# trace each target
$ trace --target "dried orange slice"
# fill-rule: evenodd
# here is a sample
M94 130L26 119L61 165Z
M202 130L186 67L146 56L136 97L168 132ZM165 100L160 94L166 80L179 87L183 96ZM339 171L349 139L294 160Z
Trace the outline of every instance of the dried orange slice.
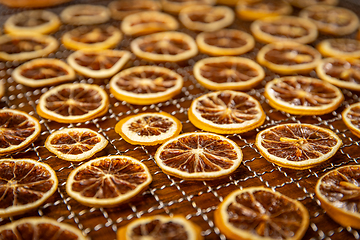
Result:
M124 70L113 77L110 82L110 92L118 99L132 104L143 105L152 104L162 102L170 99L180 93L183 85L183 78L178 74L173 71L166 68L153 66L139 66Z
M17 34L11 33L13 34L0 36L0 59L8 61L20 61L43 57L49 54L57 49L59 45L57 40L53 37L34 33L29 34L27 33Z
M112 207L120 204L132 198L143 191L151 183L152 179L151 175L146 165L131 157L127 156L114 155L112 156L97 158L83 164L72 171L69 176L66 182L66 190L70 197L87 206L96 207Z
M249 34L245 32L239 30L233 29L222 29L222 30L211 32L203 32L197 35L196 40L197 45L201 52L211 55L215 56L234 55L240 55L245 53L253 49L255 45L254 38Z
M109 102L107 94L103 89L96 85L76 83L78 84L63 84L51 89L42 95L36 108L39 115L43 117L57 122L66 123L73 123L84 122L103 115L107 112Z
M316 5L305 8L299 14L299 16L308 19L312 20L317 26L319 31L321 32L338 36L346 35L356 31L359 26L359 20L356 14L350 10L343 8L326 5Z
M293 124L284 124L265 129L257 134L255 143L261 154L265 159L282 167L302 170L310 168L320 164L332 157L340 147L342 143L341 139L332 131L321 127L309 124L301 124L295 123Z
M74 80L76 76L75 71L63 61L56 59L44 58L39 59L35 59L25 63L16 68L12 73L12 78L17 82L30 87L40 87L49 85L53 85L64 82Z
M251 21L262 18L272 16L286 15L291 14L292 10L293 10L291 6L287 1L283 0L255 0L257 1L249 0L239 0L236 7L236 11L238 15L241 19Z
M354 39L342 38L336 38L332 39L326 39L320 42L317 46L317 48L322 55L326 57L333 57L349 59L352 58L360 58L360 41Z
M120 30L110 25L106 26L82 26L65 33L62 37L62 42L67 48L75 50L82 50L86 49L97 50L105 49L114 47L121 41L122 37Z
M268 17L264 18L254 21L251 25L251 31L257 40L267 43L281 41L293 41L304 44L312 42L316 39L318 35L318 31L316 25L310 21L310 20L292 16L276 16L274 17Z
M203 130L223 134L244 133L262 125L266 116L259 102L248 94L240 92L231 91L227 91L211 92L195 99L190 106L188 113L189 120L197 127Z
M210 58L205 58L199 61L195 64L193 69L194 75L198 82L205 87L211 90L224 90L228 89L239 90L247 90L259 84L261 80L265 77L265 73L262 67L254 61L247 58L237 57L212 57Z
M121 23L121 31L127 35L144 35L157 32L176 30L178 27L178 23L175 18L168 14L156 11L146 11L142 12L136 13L126 16Z
M193 132L183 134L171 139L164 143L158 148L154 157L158 165L163 171L164 173L187 180L212 180L227 176L236 170L239 166L243 158L241 149L235 142L225 137L216 134L205 132Z
M1 181L0 186L1 201L0 202L0 217L7 217L22 214L40 206L57 190L58 184L58 180L55 172L49 165L30 159L0 159L0 166L1 169L0 174Z
M53 153L58 157L64 160L71 161L80 161L85 160L91 158L95 154L103 149L107 146L108 142L102 135L90 129L86 128L66 128L54 132L49 135L45 142L45 146L49 151Z
M232 9L228 7L224 6L215 6L215 7L207 5L199 5L195 6L190 6L185 8L180 11L179 15L179 19L184 26L189 29L198 31L209 32L216 31L224 28L232 24L233 20L234 22L235 15Z
M5 87L3 83L3 82L0 81L0 99L4 96L5 92Z
M147 217L142 217L133 221L129 224L119 229L117 233L117 240L129 240L145 238L150 239L177 239L198 240L202 240L203 238L201 235L201 228L196 225L182 216L178 216L170 217L159 215Z
M94 50L88 49L86 50L79 50L69 55L67 61L72 68L83 75L88 77L97 78L107 78L112 76L120 71L125 65L131 57L131 53L127 51L113 50Z
M360 137L360 103L356 103L347 107L342 113L342 118L345 124L350 130L352 133L358 137Z
M177 136L181 132L182 128L182 124L178 119L171 115L164 112L158 113L143 113L132 116L127 117L118 122L115 127L115 131L122 136L124 140L132 144L143 145L155 145L160 144L166 141L171 138Z
M360 91L360 60L356 59L347 59L349 60L338 58L327 58L322 60L318 66L317 65L316 71L318 76L325 81L342 88Z
M99 5L82 4L78 4L76 5L72 5L67 7L61 12L60 16L63 22L67 24L76 25L89 25L105 23L105 22L109 21L110 17L110 10L106 7Z
M118 1L113 1L109 3L108 7L110 10L112 18L116 20L121 20L127 16L131 14L137 13L143 11L157 11L161 9L161 5L158 1L154 0L124 0L120 1L116 0Z
M305 8L311 6L320 4L325 5L337 5L339 1L340 0L287 0L289 3L296 7L301 8Z
M68 224L60 223L55 220L43 216L41 217L30 217L21 219L4 225L0 227L0 235L2 239L7 240L19 239L20 236L25 236L30 237L30 234L33 233L37 239L44 239L61 240L65 239L70 240L88 240L88 238L84 236L80 230Z
M315 191L317 198L321 201L321 206L334 221L345 227L349 227L360 228L360 215L358 207L359 200L358 197L360 193L359 185L360 183L360 165L350 165L348 166L341 167L327 173L320 178L316 184Z
M264 95L268 100L270 105L275 108L292 114L307 115L320 115L332 112L337 109L344 99L342 92L336 87L326 82L314 78L299 76L286 76L288 77L277 78L267 83L265 87Z
M230 239L250 239L254 240L271 239L276 239L299 240L303 237L309 225L309 214L306 208L298 201L290 198L280 193L264 187L252 187L234 191L228 195L215 211L214 216L215 224L226 237Z
M176 14L180 12L183 9L187 7L198 5L213 5L215 4L215 0L161 0L162 7L164 11L170 12Z
M46 34L57 31L61 24L59 17L54 13L49 11L43 10L31 10L29 11L24 11L13 15L8 18L4 24L4 31L7 33L33 33Z
M16 110L8 109L0 109L0 130L1 134L0 143L0 156L16 152L20 150L25 148L37 139L41 131L41 127L38 120L24 112Z
M186 60L196 55L198 51L196 44L193 38L186 34L181 32L168 31L166 32L156 33L141 37L139 37L131 42L131 49L134 54L141 58L153 61L176 62Z
M257 61L262 65L277 73L283 74L308 73L318 65L321 58L321 54L317 50L310 46L290 41L285 41L283 42L277 42L271 43L267 45L260 49L257 55Z

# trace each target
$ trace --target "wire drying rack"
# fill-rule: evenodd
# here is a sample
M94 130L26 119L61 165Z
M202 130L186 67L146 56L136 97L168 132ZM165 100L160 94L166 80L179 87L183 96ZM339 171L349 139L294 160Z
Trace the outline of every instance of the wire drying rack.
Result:
M164 63L156 64L132 56L127 67L142 65L155 65L167 67L182 75L185 81L181 93L169 101L147 106L137 106L116 100L109 92L109 79L95 79L78 76L75 82L97 84L107 91L110 97L109 111L103 116L84 123L70 124L61 124L40 117L36 112L35 108L41 95L50 89L46 87L34 89L15 83L11 76L12 71L22 62L0 62L0 77L6 87L6 92L0 103L1 108L19 109L26 112L40 120L42 132L39 138L25 150L5 157L34 159L49 164L56 171L59 181L58 191L38 209L19 216L8 218L0 218L0 225L28 216L47 216L76 226L92 239L115 239L117 229L140 217L158 214L169 215L182 215L200 226L205 239L226 239L215 226L213 220L214 211L223 198L236 189L253 186L266 186L282 193L303 203L310 213L310 225L303 239L360 239L359 231L351 228L343 228L332 220L322 209L313 189L318 179L327 172L338 167L350 164L356 164L360 161L359 138L353 135L342 122L341 113L347 105L360 101L358 93L344 90L345 101L338 109L329 114L318 116L297 116L278 111L270 107L263 95L265 83L279 76L266 69L266 76L259 86L247 93L259 100L267 115L265 123L261 127L246 133L225 136L233 140L241 147L244 157L242 164L233 174L222 179L211 181L186 181L167 175L156 165L153 157L157 148L156 146L149 147L132 145L124 141L114 130L115 124L121 119L129 115L145 112L165 111L178 118L183 124L183 132L201 131L188 122L187 112L192 100L209 91L197 83L192 73L192 67L196 61L208 57L204 53L197 56L183 63ZM91 208L82 205L67 195L65 188L66 180L69 172L82 163L74 163L61 160L47 150L44 146L45 140L53 131L69 127L83 127L92 129L102 134L109 142L107 147L94 156L97 157L119 154L135 157L148 166L153 177L153 181L148 190L126 203L114 208ZM256 134L263 129L280 124L292 122L310 123L333 130L343 141L342 147L330 160L319 166L308 170L292 170L280 167L266 161L259 153L254 144ZM58 14L69 4L85 3L106 5L111 1L78 0L48 9ZM360 11L360 3L355 0L340 1L340 6L353 10L359 15ZM10 15L21 11L21 9L11 9L0 6L0 23L4 23ZM65 59L72 52L61 45L57 51L48 56L52 58ZM249 32L249 23L236 19L231 27ZM125 36L115 49L128 50L132 38ZM64 25L53 36L59 40L64 33L74 28L74 26ZM254 59L262 44L257 43L255 49L242 56ZM181 26L180 31L195 37L196 33ZM108 24L119 27L120 21L111 20ZM320 35L316 43L329 36ZM311 71L310 76L316 77L316 73ZM354 34L346 37L354 38Z

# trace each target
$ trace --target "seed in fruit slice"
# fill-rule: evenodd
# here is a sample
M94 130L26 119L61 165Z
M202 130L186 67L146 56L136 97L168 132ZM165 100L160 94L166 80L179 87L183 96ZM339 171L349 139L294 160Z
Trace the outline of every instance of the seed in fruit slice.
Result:
M126 16L143 11L159 11L161 8L161 3L156 0L124 0L120 1L113 1L109 3L108 7L110 10L112 18L116 20L123 20Z
M151 34L146 36L140 37L132 41L130 46L133 53L139 57L149 60L154 61L176 62L186 60L196 55L198 51L196 44L193 38L186 34L181 32L167 31L169 32L164 32Z
M337 109L344 99L342 92L336 87L326 82L314 78L299 76L288 76L286 77L278 78L266 83L264 95L268 100L270 105L275 108L292 114L307 115L320 115L332 112Z
M332 219L344 227L349 227L360 228L359 198L358 197L360 193L360 165L350 165L348 166L341 167L327 173L320 178L317 183L315 189L316 196L321 201L321 206Z
M62 240L66 239L69 240L90 240L84 236L80 230L71 225L63 223L60 223L55 220L43 216L41 217L30 217L21 219L4 225L0 227L0 238L4 240L10 240L19 239L24 236L29 237L33 237L37 239L41 239Z
M320 32L333 35L340 36L349 34L355 31L359 26L359 20L356 14L350 10L343 8L326 5L316 5L305 8L299 14L299 16L304 18L309 19L314 22Z
M283 124L266 129L257 134L255 143L262 156L269 161L283 167L301 170L311 168L324 162L333 156L340 147L342 143L341 139L332 131L324 128L309 124L297 124Z
M8 109L2 109L0 112L0 131L1 135L0 140L0 156L16 152L26 147L36 140L39 135L41 131L41 127L38 120L24 112L16 110Z
M98 152L105 148L109 142L102 135L90 129L84 128L66 128L54 132L50 135L48 137L45 142L45 146L48 150L56 155L60 158L64 160L71 161L80 161L88 159Z
M22 33L18 34L12 33L12 34L0 36L0 59L8 61L20 61L43 57L54 51L58 48L58 44L57 40L53 37L34 33Z
M318 31L316 25L310 20L292 16L274 16L270 17L262 18L253 22L251 25L251 31L257 40L267 43L281 41L293 41L304 44L312 42L316 39L318 35Z
M260 64L265 66L274 72L286 75L293 74L304 73L308 73L318 65L321 58L321 54L315 49L309 45L305 45L291 41L284 41L282 42L277 42L271 43L267 45L260 49L257 55L257 60Z
M342 114L342 118L345 124L350 130L352 133L358 137L360 137L360 103L356 103L349 106L344 110Z
M316 69L317 74L321 79L341 88L345 88L347 89L359 91L360 89L360 60L356 59L348 59L348 60L340 58L325 58L327 59L322 59Z
M25 11L13 15L9 17L6 21L4 25L4 31L8 33L33 33L46 34L57 31L61 24L60 20L56 14L52 12L44 10L31 10Z
M151 175L146 165L131 157L127 156L114 155L112 156L97 158L83 164L72 171L69 176L66 183L66 190L70 197L87 206L96 207L112 207L120 204L130 199L141 192L151 183L152 179Z
M136 13L126 16L121 23L121 31L127 35L144 35L157 32L176 30L178 27L178 23L176 19L172 16L168 14L155 11L146 11L142 12Z
M147 239L168 239L170 240L175 239L198 240L202 240L203 238L201 235L201 229L196 225L182 216L178 216L170 217L159 215L147 217L142 217L133 221L127 225L119 229L117 233L117 239L120 240Z
M126 101L131 104L144 105L157 103L169 100L170 99L180 93L183 85L183 78L178 74L166 68L154 66L140 66L127 69L122 71L113 77L110 82L110 92L118 99L122 101Z
M342 38L336 38L332 39L326 39L320 42L317 46L317 48L322 55L326 57L333 57L349 59L352 58L360 58L360 41L354 39Z
M320 4L325 5L337 5L339 1L340 0L287 0L289 3L296 7L301 8L305 8L311 6Z
M180 11L179 15L179 19L183 25L187 28L191 30L207 32L217 31L231 25L234 20L235 15L232 9L228 7L224 6L215 6L200 5L196 6L190 6L185 8Z
M120 71L128 61L131 57L131 53L127 51L115 50L94 50L88 49L86 50L79 50L69 55L67 61L72 68L83 75L88 77L97 78L106 78L111 77Z
M31 159L0 159L0 176L1 180L0 185L0 193L1 197L0 206L0 217L7 217L21 214L27 212L40 206L57 190L58 182L55 171L48 165Z
M105 91L97 85L85 84L63 84L49 90L40 97L37 107L37 111L40 116L55 121L63 123L72 123L85 122L94 118L101 116L107 112L109 102L108 97Z
M63 22L67 24L76 25L88 25L99 24L107 22L110 18L110 10L106 7L99 5L82 4L78 4L76 5L72 5L67 7L61 12L60 16Z
M266 240L275 239L300 240L307 230L309 223L309 214L306 208L298 201L290 198L278 192L262 187L252 187L234 191L228 195L215 211L214 216L215 224L226 237L230 239L251 239L255 240L268 239Z
M12 78L17 82L30 87L40 87L50 85L54 85L60 83L74 80L76 76L74 70L64 62L60 60L56 59L44 58L39 59L35 59L27 62L16 68L12 73Z
M115 47L122 39L122 35L119 29L118 29L110 25L108 26L82 26L65 33L62 37L62 42L67 48L75 50L85 50L83 49L99 50L111 48Z
M293 10L291 6L287 1L283 0L258 0L254 1L242 0L238 2L236 8L236 12L241 19L251 21L262 18L272 16L286 15L291 14L292 10Z
M194 100L193 101L188 112L189 120L197 127L203 130L223 134L244 133L262 125L266 116L259 102L248 94L244 93L227 90L228 91L212 92L204 95Z
M217 0L161 0L162 7L164 11L176 14L180 12L183 9L187 7L199 5L214 5L216 1Z
M182 124L178 119L171 115L164 112L158 113L143 113L132 116L127 117L118 122L115 127L115 131L123 137L123 139L132 144L147 145L155 145L160 144L175 136L179 134L182 128Z
M215 56L236 55L240 55L245 53L253 49L255 45L254 38L249 34L245 32L239 30L233 29L222 29L222 30L211 32L203 32L197 35L196 40L197 45L201 52L211 55Z
M225 137L216 134L204 132L193 132L182 134L169 140L161 145L156 152L154 157L159 167L167 174L184 179L191 180L212 180L227 176L236 170L239 166L243 158L241 149L235 142Z

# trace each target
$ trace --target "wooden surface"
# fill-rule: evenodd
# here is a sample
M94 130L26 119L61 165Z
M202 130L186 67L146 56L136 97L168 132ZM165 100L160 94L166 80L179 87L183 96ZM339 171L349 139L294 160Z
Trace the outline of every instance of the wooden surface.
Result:
M183 124L183 132L200 131L188 121L187 111L193 99L208 91L198 84L192 74L192 66L196 61L209 56L201 54L181 64L155 64L175 70L184 77L185 82L181 94L166 102L148 106L137 106L118 101L110 94L110 109L104 116L85 123L73 124L61 124L44 119L37 115L35 107L39 98L48 88L33 89L15 83L10 76L12 70L20 64L19 62L0 62L0 76L6 87L6 93L0 103L2 108L18 109L29 113L41 121L42 135L28 149L5 157L20 158L30 158L47 163L55 169L59 180L59 189L42 207L29 213L11 218L0 219L1 225L26 216L47 216L76 226L94 240L107 239L116 239L116 229L137 218L156 214L173 215L181 214L200 226L205 239L226 239L213 224L213 212L227 194L236 189L253 186L265 186L270 187L292 198L300 200L310 212L310 225L303 239L346 239L359 238L359 232L350 228L344 229L329 218L321 208L314 194L314 187L318 178L330 170L340 166L357 163L360 157L359 139L346 128L341 118L341 113L347 105L359 101L358 93L342 90L347 99L337 110L330 114L304 117L292 115L272 109L263 97L264 85L276 75L266 69L266 77L257 88L247 92L260 101L267 115L265 123L257 129L243 134L226 135L243 149L244 159L240 167L230 176L214 181L186 181L166 175L155 163L153 157L157 147L134 146L124 141L114 130L115 123L126 116L142 112L165 111L177 117ZM82 163L72 163L58 159L44 147L44 141L52 131L65 127L85 127L98 131L106 137L110 144L94 157L121 154L131 156L140 160L149 167L153 178L150 188L130 201L115 208L103 209L85 207L67 195L65 189L66 179L70 171ZM310 123L331 129L337 133L344 143L340 150L328 161L317 167L303 171L281 168L266 161L258 152L254 144L256 134L263 129L283 123L293 122ZM96 80L78 76L76 82L93 83L100 85L109 93L109 79ZM64 59L72 52L61 45L59 50L49 56ZM20 11L1 7L0 19L2 23L12 14ZM141 65L154 65L154 63L144 61L133 56L127 67ZM236 28L249 32L249 23L238 20L229 28ZM342 0L341 5L359 13L360 6ZM116 49L129 49L129 44L132 38L125 37ZM75 27L63 25L59 31L53 34L58 40L66 30L67 31ZM253 59L262 44L257 43L255 49L243 56ZM76 1L72 3L94 3L107 5L108 1L93 1ZM49 9L58 13L69 3ZM196 33L181 27L180 31L187 33L194 37ZM120 21L112 20L109 24L119 27ZM310 76L317 76L312 71ZM319 39L328 37L321 35Z

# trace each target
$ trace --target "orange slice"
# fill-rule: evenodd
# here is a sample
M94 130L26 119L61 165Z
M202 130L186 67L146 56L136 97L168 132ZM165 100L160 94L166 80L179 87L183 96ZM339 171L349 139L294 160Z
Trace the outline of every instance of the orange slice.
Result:
M40 206L57 190L58 184L58 180L55 172L49 165L30 159L0 159L0 166L1 169L0 174L1 181L0 186L1 201L0 202L0 217L4 218L7 217L21 214L27 212Z
M109 102L107 94L103 89L96 85L76 83L78 84L63 84L51 89L42 95L36 108L39 115L43 117L57 122L66 123L73 123L84 122L103 115L107 112Z
M325 5L337 5L339 2L339 0L287 0L289 3L296 7L301 8L305 8L311 6L320 4Z
M106 26L82 26L65 33L62 37L62 42L67 48L75 50L85 50L83 49L99 50L111 48L115 47L122 39L122 35L120 30L110 25Z
M113 77L110 82L110 92L118 99L122 101L126 101L131 104L144 105L152 104L166 101L180 93L183 85L183 78L178 74L173 71L166 68L154 66L139 66L124 70Z
M0 227L0 236L5 240L19 239L19 236L25 236L30 237L29 234L33 233L37 239L44 239L61 240L65 239L70 240L89 240L82 233L79 229L72 226L64 223L60 223L55 220L43 216L41 217L30 217L21 219L4 225Z
M17 34L11 33L13 34L0 36L0 59L7 61L20 61L43 57L53 52L57 49L59 44L55 38L50 36L42 35L34 33L29 34L27 33Z
M20 150L25 148L37 139L41 132L41 127L38 120L24 112L16 110L8 109L0 109L0 130L1 134L0 143L0 156L16 152Z
M181 122L173 116L164 112L158 113L143 113L132 116L127 117L118 122L115 127L115 131L122 136L123 139L131 144L138 145L155 145L160 144L166 141L171 138L177 136L181 132L182 126Z
M183 134L171 139L164 143L158 148L154 157L159 167L167 174L187 180L212 180L227 176L236 170L239 166L243 158L241 149L235 142L225 137L211 133L203 132L192 132Z
M236 11L239 17L244 20L251 21L262 18L272 16L286 15L291 14L292 10L293 10L291 6L287 1L283 0L258 0L254 1L244 0L239 0L236 7Z
M286 77L278 78L266 83L264 95L268 100L270 105L275 108L292 114L307 115L320 115L332 112L337 109L344 99L342 92L336 87L331 84L325 82L314 78L299 76L288 76Z
M45 146L49 151L53 153L59 158L69 161L80 161L85 160L91 158L95 154L103 149L107 146L108 142L102 135L90 129L86 128L65 128L51 133L47 138L45 142Z
M360 169L360 165L350 165L348 166L341 167L327 173L320 178L317 183L315 189L316 196L321 201L321 206L332 219L344 227L349 227L360 228L360 215L358 206L360 190L359 187L360 181L359 177Z
M216 7L205 5L199 5L195 6L190 6L185 8L180 11L179 15L179 19L183 25L187 28L191 30L199 31L208 32L216 31L231 25L235 17L234 13L231 8L224 6L216 6Z
M24 11L13 15L8 18L4 24L4 31L7 33L33 33L46 34L57 31L61 24L60 20L58 16L52 12L44 10L31 10L29 11Z
M142 217L133 221L129 224L119 229L117 233L117 240L129 240L146 238L149 239L179 239L196 240L200 240L204 239L201 235L201 228L196 225L182 216L178 216L170 217L159 215L147 217Z
M234 191L228 195L215 211L214 216L215 224L226 237L230 239L253 239L251 240L276 239L300 240L305 233L309 225L309 214L306 208L298 201L290 198L278 192L262 187L251 187Z
M162 7L164 11L169 12L176 14L178 13L183 9L187 7L198 5L213 5L215 4L215 0L161 0Z
M347 107L342 113L342 118L345 124L350 130L352 133L358 137L360 137L360 103L356 103Z
M267 43L281 41L293 41L304 44L312 42L316 39L318 35L318 31L316 25L310 21L310 20L292 16L276 16L274 17L270 17L262 18L253 22L251 25L251 31L257 40Z
M54 85L60 83L74 80L76 76L75 71L63 61L56 59L44 58L31 60L25 63L16 68L12 73L12 78L17 82L30 87L40 87L50 85Z
M211 90L224 90L228 89L239 90L247 90L252 88L257 85L262 81L265 76L265 72L261 66L255 62L247 58L237 57L213 57L209 58L205 58L199 61L195 64L193 69L194 75L198 82L205 87Z
M193 38L186 34L181 32L167 31L169 32L156 33L141 37L139 37L131 42L130 46L133 53L139 57L142 58L153 61L176 62L186 60L197 55L198 50L195 42Z
M349 59L352 58L360 58L360 41L354 39L342 38L336 38L332 39L326 39L320 42L317 46L317 48L322 55L326 57L333 57Z
M245 53L253 49L255 45L254 38L249 34L245 32L239 30L233 29L223 29L218 31L212 32L203 32L197 35L196 40L197 45L201 52L214 56L235 55L240 55Z
M69 55L67 61L72 68L83 75L88 77L97 78L106 78L111 77L120 71L125 65L131 57L131 53L127 51L113 50L94 50L88 49L86 50L79 50Z
M156 11L146 11L142 12L136 13L126 16L121 23L121 31L127 35L144 35L157 32L176 30L178 27L178 23L176 19L169 14L163 13Z
M158 1L152 0L124 0L120 1L116 0L118 1L113 1L109 3L108 7L110 10L112 18L116 20L123 20L126 16L143 11L158 11L161 9L161 5Z
M259 102L248 94L244 93L227 90L228 91L211 92L195 99L192 103L188 112L189 120L197 127L203 130L223 134L244 133L262 125L266 116Z
M82 4L78 4L76 5L72 5L67 7L61 12L60 16L63 22L67 24L76 25L89 25L105 23L105 22L109 21L110 17L110 10L106 7L99 5Z
M261 154L265 159L282 167L301 170L311 168L324 162L333 156L340 147L342 143L341 139L332 131L324 128L309 124L301 124L296 123L292 124L284 124L272 127L262 131L257 134L255 143Z
M151 175L145 164L129 156L118 156L114 155L112 156L97 158L83 164L72 171L69 176L66 182L66 190L70 197L87 206L96 207L112 207L120 204L132 198L143 191L151 183L152 179Z
M356 59L347 59L349 60L338 58L327 58L322 60L316 68L317 75L322 79L332 84L342 88L359 91L360 89L360 60Z
M257 55L257 60L261 65L265 66L274 72L286 75L290 74L307 73L316 67L321 59L321 54L317 50L310 46L290 41L285 41L283 42L277 42L271 43L267 45L260 49Z
M338 36L346 35L356 31L359 26L359 20L356 14L350 10L343 8L326 5L315 5L306 8L302 10L299 14L299 16L313 21L321 32Z
M0 81L0 99L4 96L5 92L5 87L3 83L3 82Z

